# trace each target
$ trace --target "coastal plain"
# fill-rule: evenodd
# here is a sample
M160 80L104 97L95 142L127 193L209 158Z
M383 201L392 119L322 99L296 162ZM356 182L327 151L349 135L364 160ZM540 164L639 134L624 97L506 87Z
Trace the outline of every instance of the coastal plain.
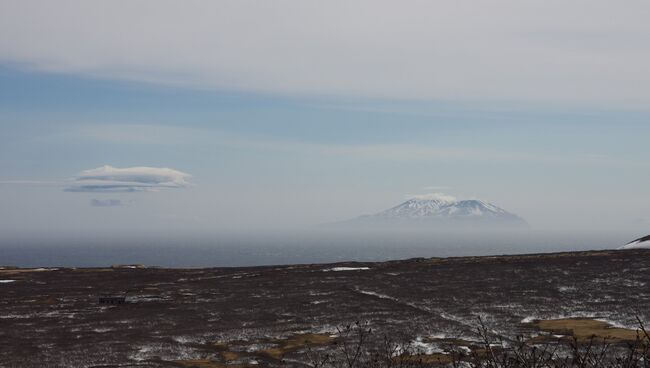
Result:
M479 318L494 332L513 341L519 336L531 341L548 342L570 338L587 339L594 337L622 343L636 337L637 319L650 321L650 250L617 250L497 256L440 258L421 258L372 263L309 264L234 268L163 268L135 265L94 268L53 268L25 269L6 266L0 269L0 367L196 367L257 366L306 366L306 351L328 351L341 337L341 329L358 321L373 331L373 339L388 336L420 348L422 356L445 357L445 347L452 343L470 350L479 344L475 334ZM125 303L113 305L98 302L101 296L124 298Z

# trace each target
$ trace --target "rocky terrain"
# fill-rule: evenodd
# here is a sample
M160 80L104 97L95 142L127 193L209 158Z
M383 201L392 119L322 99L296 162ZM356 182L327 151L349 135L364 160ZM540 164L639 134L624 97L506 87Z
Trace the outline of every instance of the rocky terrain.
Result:
M19 269L7 267L0 269L0 367L196 367L305 365L305 349L327 350L340 336L337 328L357 320L373 328L377 337L386 335L407 341L421 349L423 355L445 355L445 345L451 342L471 350L476 339L474 332L478 316L494 331L511 340L520 335L532 341L549 341L574 336L583 340L593 335L620 341L633 339L636 317L649 321L650 250L635 250L562 253L510 256L415 259L377 263L353 263L205 269L169 269L135 266L80 269ZM126 304L99 304L100 296L125 297Z

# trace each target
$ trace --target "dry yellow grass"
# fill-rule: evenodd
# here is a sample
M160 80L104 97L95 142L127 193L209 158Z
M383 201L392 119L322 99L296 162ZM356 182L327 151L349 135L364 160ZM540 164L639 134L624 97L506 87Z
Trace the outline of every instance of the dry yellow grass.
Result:
M255 365L237 364L231 364L218 362L207 359L197 359L195 360L182 360L174 361L174 363L180 367L187 368L247 368L256 367Z
M325 345L334 341L334 338L327 334L315 334L310 333L306 334L301 334L292 336L286 339L278 340L274 341L279 345L276 347L261 350L260 353L272 358L280 360L282 359L284 355L290 352L295 351L308 346L312 346Z
M310 345L326 345L335 339L328 334L319 334L307 333L293 336L285 340L284 347L286 349L293 349L302 347Z
M265 349L260 351L261 354L265 355L274 359L281 360L286 353L288 352L281 348L277 347L275 348L271 348Z
M613 327L606 322L585 318L568 318L566 319L542 320L534 322L534 325L541 330L553 333L553 334L570 336L576 338L580 343L591 339L604 340L615 343L618 342L635 341L638 335L637 330Z
M177 364L181 367L192 368L223 368L227 366L222 363L209 360L205 359L206 360L182 360L173 362Z
M227 361L231 361L235 360L239 358L239 354L235 352L229 351L223 351L219 354Z

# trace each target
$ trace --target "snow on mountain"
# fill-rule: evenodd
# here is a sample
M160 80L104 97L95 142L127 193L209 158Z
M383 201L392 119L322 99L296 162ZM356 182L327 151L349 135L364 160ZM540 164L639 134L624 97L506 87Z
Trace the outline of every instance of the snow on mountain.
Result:
M436 226L441 225L454 227L459 226L494 226L519 227L527 225L525 220L518 216L490 203L478 199L466 200L458 200L450 196L435 194L436 195L416 196L401 204L376 214L361 216L345 223L350 224L373 225L401 225Z
M650 248L650 235L643 237L635 240L625 245L618 248L619 249L633 249L646 248Z

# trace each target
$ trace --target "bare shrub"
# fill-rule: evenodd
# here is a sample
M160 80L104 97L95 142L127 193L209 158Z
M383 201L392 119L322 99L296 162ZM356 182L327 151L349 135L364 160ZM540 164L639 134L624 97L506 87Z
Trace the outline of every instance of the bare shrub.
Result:
M650 337L642 321L637 317L638 327L636 341L625 343L614 343L607 340L592 338L586 342L581 342L574 338L568 343L559 342L532 343L519 336L513 343L491 332L480 318L475 332L479 341L474 349L464 349L458 346L449 346L443 354L435 356L422 354L409 342L397 341L384 334L380 339L373 335L373 330L366 324L359 322L338 328L338 338L330 349L315 351L310 348L307 352L307 358L309 365L315 368L411 368L447 366L453 368L650 368Z

